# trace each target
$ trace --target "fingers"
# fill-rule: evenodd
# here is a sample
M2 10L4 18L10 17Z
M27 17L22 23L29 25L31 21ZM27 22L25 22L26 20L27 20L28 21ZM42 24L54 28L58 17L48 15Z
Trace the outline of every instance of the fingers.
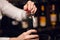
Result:
M24 10L27 11L28 9L27 4L24 5Z
M28 8L28 10L31 11L31 8L32 2L30 1L27 2Z
M34 6L34 2L30 1L28 1L24 6L24 10L27 10L31 12L31 13L35 13L37 9L35 5Z
M34 2L31 2L31 9L30 9L31 11L34 7L35 6Z
M23 33L17 37L17 39L24 40L28 40L34 38L38 38L38 37L37 33L36 36L34 33L34 35L30 33L33 33L38 32L36 30L32 29L31 30L27 30L29 31ZM30 34L31 34L31 35L30 36Z
M39 38L38 37L38 35L28 35L24 38L27 39Z
M31 13L35 13L37 9L35 5L34 4L33 10L32 8Z
M38 38L32 39L29 40L39 40L39 36Z
M39 38L33 38L35 39L31 38L33 39L24 39L27 40L39 40Z
M28 1L24 6L24 10L26 10L30 11L31 9L31 1Z
M36 33L37 31L32 29L26 32L27 35L28 33L28 35L32 33Z

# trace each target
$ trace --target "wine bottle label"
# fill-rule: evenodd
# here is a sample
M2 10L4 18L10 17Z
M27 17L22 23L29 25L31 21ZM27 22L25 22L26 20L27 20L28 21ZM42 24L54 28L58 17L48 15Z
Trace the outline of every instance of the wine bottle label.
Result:
M55 9L55 5L53 3L52 8L53 12Z
M46 25L46 17L45 16L41 16L40 19L40 26L45 27Z
M53 13L49 16L51 16L51 23L53 27L54 28L55 28L57 17L55 13Z
M22 28L25 28L23 29L28 28L28 23L26 21L22 21Z
M41 7L42 12L43 11L45 10L44 5L41 6Z
M33 28L36 28L38 26L37 17L34 17L33 15Z
M57 18L56 14L53 13L49 16L51 16L51 21L56 21L57 19L55 18Z

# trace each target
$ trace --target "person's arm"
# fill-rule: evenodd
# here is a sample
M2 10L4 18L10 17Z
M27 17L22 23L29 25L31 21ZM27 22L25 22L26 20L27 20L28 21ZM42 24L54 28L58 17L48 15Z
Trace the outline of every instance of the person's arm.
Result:
M8 17L18 20L16 21L20 21L24 18L26 18L26 11L25 11L14 6L6 0L0 0L0 9L3 13L3 14L8 16Z
M15 38L4 37L0 37L0 40L17 40L17 38L13 37Z
M0 10L0 21L2 18L2 14Z
M4 37L0 37L0 40L9 40L11 38Z
M22 33L22 34L17 37L7 38L7 37L0 37L0 40L31 40L31 39L35 39L39 37L37 34L31 34L31 33L37 33L37 31L33 29L27 31ZM31 35L30 34L31 34Z
M26 10L34 14L37 10L36 6L34 5L34 2L30 1L27 2L26 4L24 5L24 10L20 9L14 6L6 0L0 0L0 9L3 12L3 14L7 15L9 17L17 20L17 21L21 21L21 20L26 18L26 15L29 15L29 14L26 14ZM28 9L28 10L27 9ZM24 11L25 10L25 11Z

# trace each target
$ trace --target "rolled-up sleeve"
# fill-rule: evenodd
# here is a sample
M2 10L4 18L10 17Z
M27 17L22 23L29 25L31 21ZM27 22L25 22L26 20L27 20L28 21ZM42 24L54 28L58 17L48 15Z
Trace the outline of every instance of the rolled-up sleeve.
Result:
M0 40L9 40L11 38L4 37L0 37Z
M18 21L20 21L24 18L26 18L26 11L25 11L14 6L6 0L0 0L0 6L1 4L0 9L1 10L3 14L9 17L17 20Z
M2 20L2 14L0 10L0 20Z

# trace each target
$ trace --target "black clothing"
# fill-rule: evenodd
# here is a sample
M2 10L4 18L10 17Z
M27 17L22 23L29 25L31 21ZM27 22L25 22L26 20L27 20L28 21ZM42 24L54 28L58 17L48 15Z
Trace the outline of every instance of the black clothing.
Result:
M3 16L1 23L1 28L3 31L2 35L0 35L1 36L10 37L14 37L19 35L25 31L27 30L22 29L22 26L20 22L18 25L14 25L13 26L12 21L16 21L6 16ZM19 8L23 9L23 6L26 4L28 0L11 0L13 1L9 0L8 0L10 3ZM35 3L36 5L38 3L37 0L33 0ZM13 8L13 10L14 10L14 9Z

